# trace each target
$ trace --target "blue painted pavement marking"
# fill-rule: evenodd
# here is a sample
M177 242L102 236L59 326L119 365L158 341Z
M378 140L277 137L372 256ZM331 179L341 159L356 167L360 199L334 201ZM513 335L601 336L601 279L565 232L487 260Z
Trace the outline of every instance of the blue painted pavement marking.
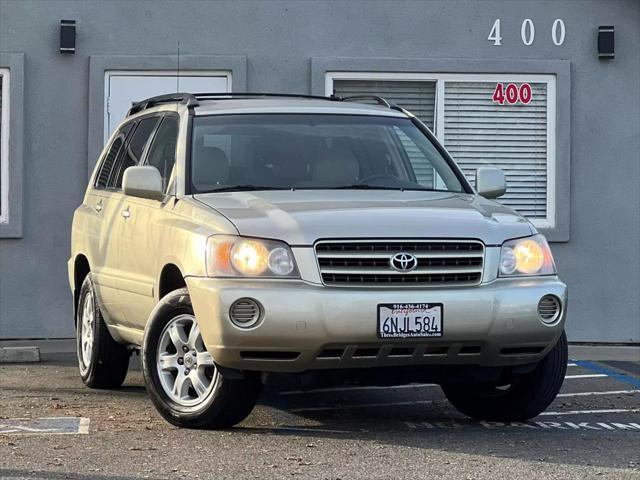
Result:
M47 434L88 434L89 424L89 419L81 417L47 417L43 418L30 419L24 418L0 419L0 435L24 435Z
M597 373L604 374L610 377L633 386L640 389L640 379L631 375L626 374L618 372L614 370L590 361L574 361L577 365Z

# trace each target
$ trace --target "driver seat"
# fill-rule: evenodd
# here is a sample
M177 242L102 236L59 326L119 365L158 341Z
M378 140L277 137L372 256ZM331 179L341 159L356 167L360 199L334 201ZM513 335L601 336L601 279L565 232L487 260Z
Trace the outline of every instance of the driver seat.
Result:
M358 160L351 150L345 147L334 147L323 152L314 163L312 174L312 181L321 185L329 185L334 186L354 184L358 182L360 172L360 168Z

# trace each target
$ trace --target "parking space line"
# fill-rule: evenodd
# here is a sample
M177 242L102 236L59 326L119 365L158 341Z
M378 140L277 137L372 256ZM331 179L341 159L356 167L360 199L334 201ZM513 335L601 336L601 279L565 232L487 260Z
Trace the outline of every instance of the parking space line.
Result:
M532 431L550 430L583 431L615 431L636 432L640 432L640 423L632 422L622 423L608 420L609 423L598 421L584 421L581 417L573 422L554 419L556 421L534 421L532 420L521 422L476 421L468 419L461 420L453 419L434 421L435 420L416 422L403 422L409 430L424 429L434 429L445 430L480 427L491 430L500 429L514 429Z
M89 418L81 417L79 422L78 429L78 433L81 434L89 434L89 426L90 420Z
M588 392L566 393L561 393L556 396L558 397L564 397L585 396L608 395L632 394L636 393L640 393L640 390L619 390L615 391L610 391Z
M610 375L604 374L583 374L581 375L569 375L565 376L565 379L574 379L593 378L607 377Z
M547 416L568 415L591 414L617 413L636 413L640 412L640 409L602 409L600 410L576 410L556 412L546 412L540 413L540 416Z
M569 363L568 362L567 367L574 367L579 366L575 363Z
M628 375L589 361L576 361L577 365L597 373L598 374L607 376L628 384L640 389L640 379L630 375Z

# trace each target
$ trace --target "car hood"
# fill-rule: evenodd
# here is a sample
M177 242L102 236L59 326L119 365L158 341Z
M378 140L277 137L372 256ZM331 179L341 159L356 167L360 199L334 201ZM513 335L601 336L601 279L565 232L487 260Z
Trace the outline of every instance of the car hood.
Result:
M226 217L234 224L241 235L283 240L291 245L312 245L317 239L344 238L473 238L482 240L486 245L498 245L507 239L530 235L536 231L529 222L512 210L497 203L476 195L441 192L369 190L275 190L270 191L212 193L195 195L196 199Z

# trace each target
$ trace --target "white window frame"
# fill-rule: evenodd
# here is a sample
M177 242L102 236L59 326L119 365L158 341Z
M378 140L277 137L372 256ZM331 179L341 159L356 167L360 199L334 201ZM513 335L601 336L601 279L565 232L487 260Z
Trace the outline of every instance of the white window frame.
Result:
M10 100L9 96L10 88L10 72L8 68L0 68L0 77L2 77L2 104L0 134L0 193L1 197L0 214L0 223L8 223L9 219L9 135L10 123L9 119L10 105Z
M103 141L106 142L109 137L109 132L108 117L109 113L108 106L110 78L113 76L175 76L177 80L178 70L106 70L104 78L104 101L103 110L104 114L103 125ZM227 92L232 92L232 72L229 70L180 70L180 76L184 76L221 77L225 77L227 81Z
M445 141L444 122L444 90L445 82L450 81L461 82L546 83L547 89L547 193L546 218L530 219L534 226L541 228L555 228L556 208L556 75L544 74L494 74L472 73L431 73L409 72L363 72L333 71L325 73L325 95L333 95L335 80L404 81L436 81L436 94L434 126L434 134L444 146Z

